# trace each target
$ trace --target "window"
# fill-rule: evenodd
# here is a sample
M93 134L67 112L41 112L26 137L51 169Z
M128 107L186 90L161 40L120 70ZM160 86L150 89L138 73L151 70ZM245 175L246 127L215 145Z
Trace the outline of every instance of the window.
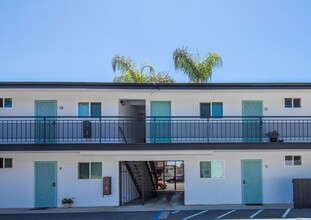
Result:
M223 103L221 102L214 102L210 103L200 103L200 117L203 118L208 118L212 117L216 118L223 117Z
M285 108L301 108L301 98L285 98L285 103L284 101L285 105Z
M222 161L203 161L205 162L200 162L200 178L213 178L217 179L224 178L224 162Z
M101 179L102 177L102 163L100 162L90 162L92 163L86 162L80 162L82 163L78 163L78 178L81 179Z
M302 166L302 157L299 155L286 155L285 158L285 166Z
M86 102L79 102L78 105L78 116L86 116L97 117L101 116L101 103L97 102L90 102L92 103Z
M13 107L13 103L12 98L0 98L0 108L11 108Z
M11 158L0 158L0 168L13 168L13 159Z

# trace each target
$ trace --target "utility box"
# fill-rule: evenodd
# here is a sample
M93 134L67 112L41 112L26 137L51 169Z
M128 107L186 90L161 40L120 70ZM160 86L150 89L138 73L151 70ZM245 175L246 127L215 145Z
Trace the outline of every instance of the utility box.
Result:
M83 121L83 137L86 138L91 138L92 134L91 135L92 131L91 122L89 121Z
M111 195L111 177L103 177L103 195Z
M293 179L293 198L294 208L300 209L305 208L311 208L311 179Z

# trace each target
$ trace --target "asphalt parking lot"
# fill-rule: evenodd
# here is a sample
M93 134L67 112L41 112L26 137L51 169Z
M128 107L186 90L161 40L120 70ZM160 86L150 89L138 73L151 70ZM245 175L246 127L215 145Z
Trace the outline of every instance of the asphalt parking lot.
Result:
M256 208L248 208L246 209L217 209L195 210L184 210L162 211L115 211L113 212L96 210L98 211L84 210L88 212L74 212L80 210L71 210L56 209L46 210L47 212L43 213L39 210L37 211L23 212L17 213L11 212L11 214L0 214L0 220L43 220L41 219L49 220L77 220L81 219L96 220L197 220L220 219L292 219L290 218L299 219L311 219L311 209L300 209L278 208L262 208L264 209Z
M158 212L154 219L155 220L165 219L168 220L186 220L190 219L193 220L216 219L268 219L303 218L311 218L311 209L228 209L224 210L186 210L166 211Z

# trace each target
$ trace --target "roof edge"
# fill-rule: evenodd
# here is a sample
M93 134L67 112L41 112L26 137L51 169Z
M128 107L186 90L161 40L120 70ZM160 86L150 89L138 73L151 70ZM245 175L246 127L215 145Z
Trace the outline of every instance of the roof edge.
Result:
M0 89L144 89L167 90L232 90L239 89L237 90L246 89L311 89L311 83L126 83L104 82L0 82Z

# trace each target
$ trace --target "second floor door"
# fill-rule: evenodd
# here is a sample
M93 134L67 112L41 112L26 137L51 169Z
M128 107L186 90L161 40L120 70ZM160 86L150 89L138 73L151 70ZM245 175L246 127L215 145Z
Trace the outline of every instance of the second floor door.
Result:
M170 143L171 141L171 102L169 101L152 101L151 104L151 116L152 116L150 120L150 141L153 143Z
M56 142L56 127L57 105L57 101L55 100L36 100L35 103L35 114L36 118L35 123L35 142L40 143L52 143Z
M260 142L262 138L262 123L261 118L263 115L263 102L258 100L245 100L243 101L242 102L242 114L243 118L242 125L242 131L243 141L254 142Z

